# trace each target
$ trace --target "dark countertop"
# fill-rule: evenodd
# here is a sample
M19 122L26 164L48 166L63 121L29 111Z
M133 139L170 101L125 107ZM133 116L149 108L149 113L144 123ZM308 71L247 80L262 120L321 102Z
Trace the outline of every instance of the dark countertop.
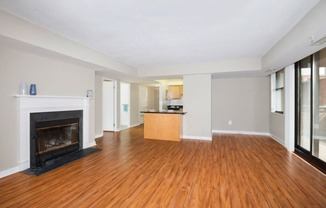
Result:
M149 113L164 114L182 114L183 115L187 113L188 112L180 111L172 111L168 110L170 111L140 111L140 113Z

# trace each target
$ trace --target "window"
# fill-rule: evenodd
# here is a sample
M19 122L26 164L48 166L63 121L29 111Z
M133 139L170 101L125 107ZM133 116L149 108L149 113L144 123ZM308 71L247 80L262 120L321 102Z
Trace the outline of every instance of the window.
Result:
M284 110L284 69L281 70L271 75L271 112L273 112L283 114Z

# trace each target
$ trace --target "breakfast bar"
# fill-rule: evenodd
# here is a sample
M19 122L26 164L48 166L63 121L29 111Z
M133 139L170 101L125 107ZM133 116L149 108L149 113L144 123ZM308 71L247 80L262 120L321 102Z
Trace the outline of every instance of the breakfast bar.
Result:
M143 111L140 113L144 113L144 138L149 139L163 140L172 141L180 141L182 138L183 130L182 132L183 126L183 115L187 113L186 112L180 111Z

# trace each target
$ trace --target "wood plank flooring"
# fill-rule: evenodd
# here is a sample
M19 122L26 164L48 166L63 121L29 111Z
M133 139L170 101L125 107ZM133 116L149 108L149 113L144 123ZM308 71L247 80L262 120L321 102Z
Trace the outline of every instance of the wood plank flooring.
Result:
M166 141L149 140L143 139L143 127L139 126L119 133L105 133L104 138L96 140L98 145L103 150L40 176L35 176L19 173L0 179L0 207L111 207L208 207L326 207L326 176L309 165L270 138L261 136L235 135L225 135L217 134L213 136L213 141L183 140L179 143Z

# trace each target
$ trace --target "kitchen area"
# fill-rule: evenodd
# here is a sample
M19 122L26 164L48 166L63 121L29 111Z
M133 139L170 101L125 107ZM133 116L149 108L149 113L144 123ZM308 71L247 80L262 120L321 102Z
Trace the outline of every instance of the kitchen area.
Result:
M149 108L141 110L140 113L143 114L144 124L144 138L149 139L154 139L172 141L179 141L182 139L183 131L183 115L187 113L183 111L183 80L159 80L158 92L158 96L153 95L154 99L153 102L156 103L155 97L158 98L158 105L154 108ZM149 104L148 106L156 106Z
M183 99L182 101L183 95L183 85L168 85L167 96L167 105L166 109L168 110L181 111L183 110Z

